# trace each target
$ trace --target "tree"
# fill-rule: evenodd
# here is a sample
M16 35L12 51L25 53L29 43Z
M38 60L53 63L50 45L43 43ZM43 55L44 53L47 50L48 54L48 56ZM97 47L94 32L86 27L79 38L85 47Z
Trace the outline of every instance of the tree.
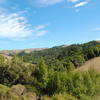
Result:
M72 55L71 60L75 66L76 67L78 67L82 65L83 63L84 65L85 60L83 55L81 55L77 54L73 56Z
M65 69L63 65L62 61L61 61L57 59L53 60L53 62L51 63L51 67L56 71L64 71Z
M5 61L5 60L4 56L0 54L0 65L3 65Z
M69 60L66 61L65 59L63 62L63 66L66 68L68 72L73 71L75 68L74 64Z
M48 68L46 64L45 63L44 59L42 58L41 58L38 65L38 73L37 78L40 83L42 88L45 88L48 82Z
M52 71L50 74L48 83L46 89L46 93L50 95L52 95L52 94L60 92L59 90L60 88L60 82L61 84L59 72L55 71Z

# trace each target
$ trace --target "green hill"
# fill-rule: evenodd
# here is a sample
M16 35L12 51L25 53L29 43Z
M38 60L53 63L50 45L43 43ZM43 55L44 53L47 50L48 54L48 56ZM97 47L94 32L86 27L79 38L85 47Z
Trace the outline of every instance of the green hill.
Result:
M0 100L99 100L100 92L100 72L97 70L100 70L100 61L99 63L100 57L100 43L96 41L92 41L87 43L81 44L77 44L66 46L57 46L52 48L39 51L34 51L30 53L21 52L19 53L13 53L9 55L9 56L13 57L11 59L7 58L2 53L0 56ZM95 70L90 66L94 66Z

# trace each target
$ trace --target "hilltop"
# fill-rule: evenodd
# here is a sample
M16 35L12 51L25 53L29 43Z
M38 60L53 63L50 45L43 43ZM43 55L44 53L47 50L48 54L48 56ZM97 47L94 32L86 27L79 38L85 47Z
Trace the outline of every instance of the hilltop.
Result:
M3 54L7 55L11 54L15 54L23 52L24 53L30 53L34 51L39 51L44 50L49 48L32 48L30 49L23 49L11 50L1 50L0 53Z

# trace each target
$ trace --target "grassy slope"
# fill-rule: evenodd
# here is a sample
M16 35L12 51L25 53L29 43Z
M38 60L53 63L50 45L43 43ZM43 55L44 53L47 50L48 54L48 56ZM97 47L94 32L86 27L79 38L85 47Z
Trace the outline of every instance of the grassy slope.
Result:
M100 72L100 57L97 57L88 61L83 65L79 68L77 69L76 70L76 71L80 70L83 71L87 71L91 68L93 68Z

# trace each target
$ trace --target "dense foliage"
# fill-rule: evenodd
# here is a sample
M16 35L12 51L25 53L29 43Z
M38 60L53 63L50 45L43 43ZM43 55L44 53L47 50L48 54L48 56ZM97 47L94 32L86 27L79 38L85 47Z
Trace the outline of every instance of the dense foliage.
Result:
M19 57L23 57L24 62L29 62L35 64L37 64L38 63L40 58L43 57L45 60L47 65L50 66L51 66L56 63L60 63L60 64L65 61L65 62L69 62L67 63L72 62L75 66L76 67L77 67L81 65L86 61L90 59L95 57L100 56L100 43L95 41L91 41L91 42L83 44L77 44L66 46L59 46L48 49L43 50L39 51L35 51L31 53L27 54L29 53L26 53L22 52L18 54ZM58 67L58 64L57 65Z
M75 71L75 69L81 65L86 61L92 58L100 56L100 47L98 42L93 41L88 43L79 45L73 45L66 47L62 47L62 46L49 49L41 51L36 51L32 53L28 54L22 53L16 55L15 54L11 60L7 59L2 55L0 55L0 100L38 100L36 99L45 100L91 100L96 97L100 95L100 73L93 69L91 69L87 72Z

